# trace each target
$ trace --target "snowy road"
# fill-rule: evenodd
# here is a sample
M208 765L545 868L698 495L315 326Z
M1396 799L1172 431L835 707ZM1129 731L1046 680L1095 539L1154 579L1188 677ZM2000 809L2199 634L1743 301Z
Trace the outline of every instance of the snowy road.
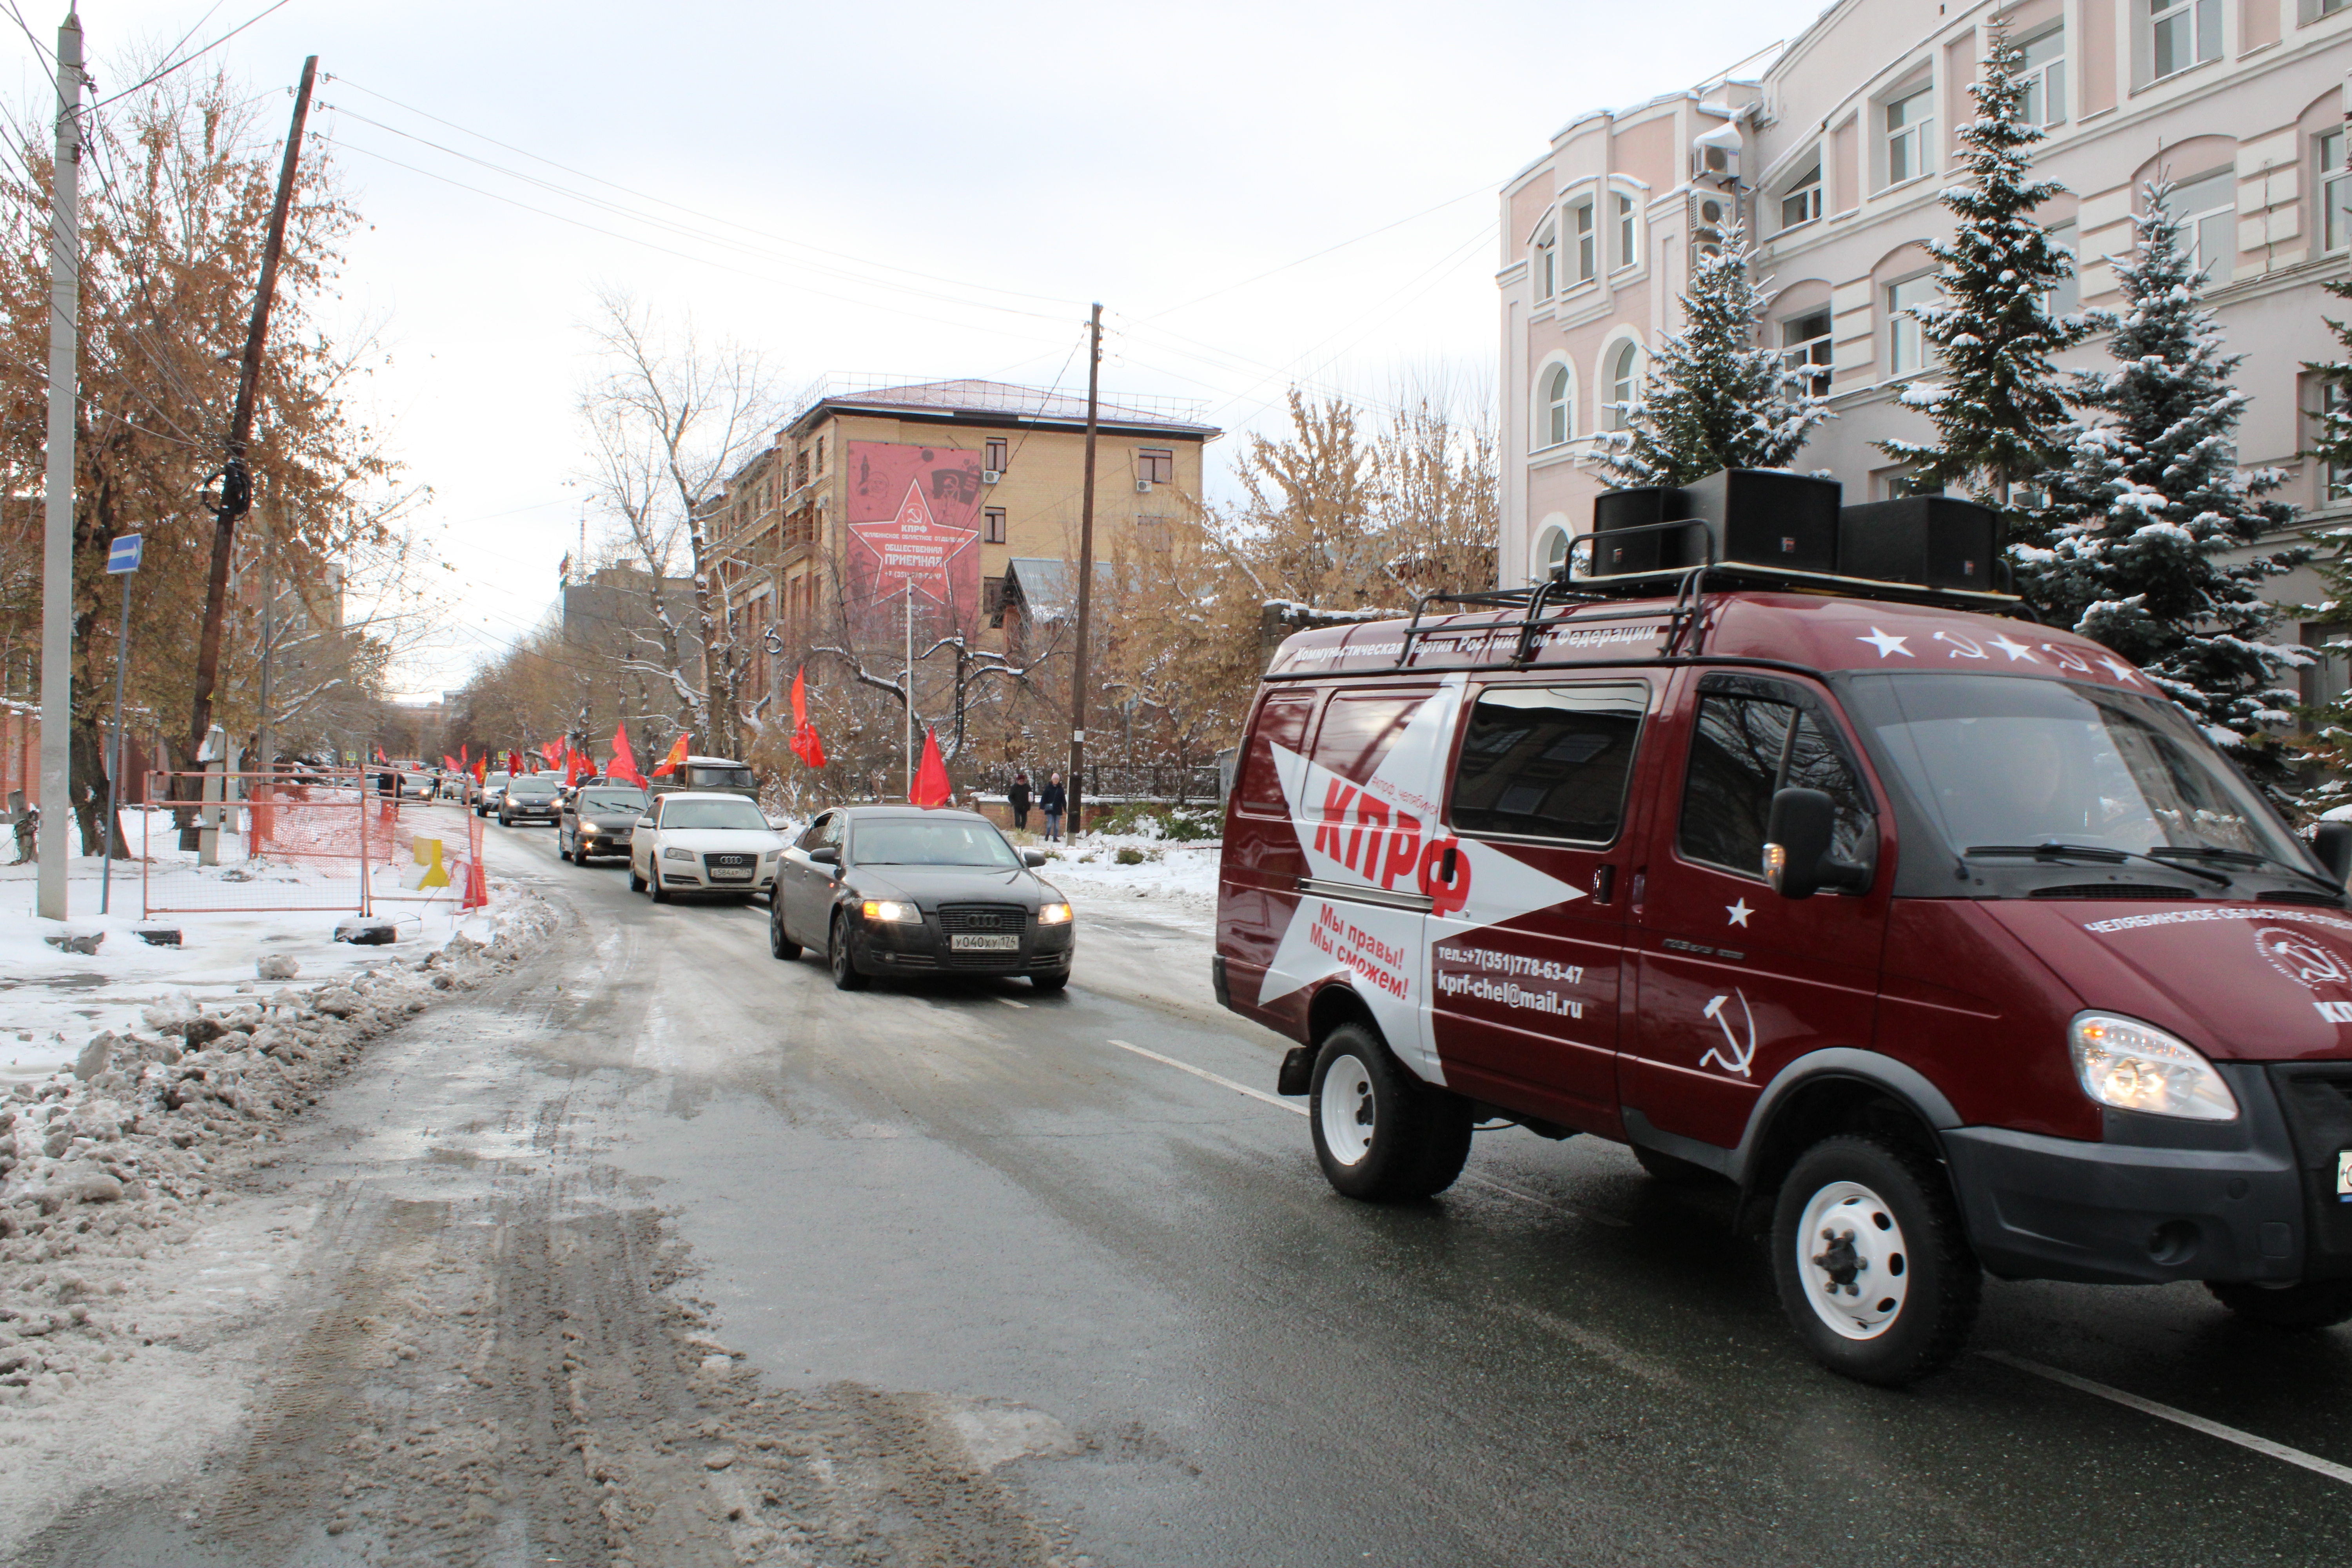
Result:
M1379 1210L1339 1200L1318 1177L1296 1110L1267 1100L1278 1043L1214 1009L1198 925L1156 921L1148 900L1082 902L1077 981L1055 998L1008 981L838 994L815 963L770 959L761 910L649 904L613 869L562 866L545 830L491 831L493 873L537 881L576 921L513 976L395 1032L310 1116L242 1224L280 1215L299 1253L247 1340L252 1405L203 1460L95 1491L16 1558L38 1564L446 1563L1076 1564L2213 1563L2340 1560L2352 1463L2352 1331L2283 1340L2238 1328L2193 1288L2136 1291L1993 1284L1975 1357L1907 1394L1862 1389L1816 1370L1782 1327L1759 1257L1727 1237L1719 1204L1650 1183L1612 1146L1483 1134L1464 1183L1433 1205Z

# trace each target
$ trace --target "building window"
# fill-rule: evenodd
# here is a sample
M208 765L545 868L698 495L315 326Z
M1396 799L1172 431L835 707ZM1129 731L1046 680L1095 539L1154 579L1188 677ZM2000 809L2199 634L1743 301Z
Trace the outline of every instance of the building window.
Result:
M2046 310L2053 318L2074 315L2081 310L2080 266L2076 223L2070 221L2051 226L2049 237L2051 244L2076 260L2076 268L2054 284L2046 296Z
M1008 466L1009 458L1009 444L1007 438L986 438L984 445L983 468L1001 474Z
M1572 433L1570 391L1570 376L1566 365L1556 365L1544 374L1542 409L1538 432L1538 447L1555 447L1567 443Z
M1932 86L1926 85L1884 105L1887 185L1895 185L1933 172L1932 123Z
M2064 34L2062 23L2025 40L2022 45L2025 92L2020 113L2026 125L2047 127L2063 123L2066 117Z
M2204 270L2209 285L2226 283L2231 277L2236 220L2235 179L2234 170L2225 169L2178 184L2172 195L2169 206L2180 223L2183 241L2189 253L2190 266Z
M1574 257L1574 280L1580 283L1592 281L1597 273L1597 239L1593 202L1587 200L1570 209L1575 247Z
M1174 482L1172 449L1137 449L1137 478L1159 485L1169 485Z
M1620 194L1615 195L1618 247L1617 265L1621 268L1632 267L1637 260L1638 225L1635 201L1630 196Z
M1826 307L1782 321L1781 328L1783 365L1796 380L1793 388L1803 395L1822 396L1829 393L1832 351L1832 311Z
M2347 132L2339 127L2315 138L2321 216L2320 226L2325 249L2332 251L2352 247L2352 166L2347 166Z
M1536 552L1535 574L1538 580L1553 576L1567 561L1570 538L1566 530L1554 526L1544 529Z
M2335 422L2352 411L2352 392L2336 380L2321 380L2319 408L2322 432L2331 428ZM2322 471L2323 492L2320 504L2332 508L2352 500L2352 463L2328 463Z
M1608 362L1606 403L1603 411L1604 428L1613 430L1626 429L1630 413L1639 401L1640 374L1640 350L1636 343L1625 341L1611 353Z
M1558 292L1559 282L1556 236L1549 228L1537 241L1534 257L1534 277L1537 300L1549 300Z
M2315 655L2315 661L2297 671L2302 699L2306 706L2326 707L2341 702L2347 694L2347 637L2352 627L2334 623L2305 622L2299 626L2300 644Z
M2221 47L2221 0L2148 0L2152 77L2159 79L2219 57Z
M991 508L983 510L983 542L1000 544L1006 542L1006 513L1003 508Z
M1817 220L1822 215L1822 194L1820 163L1818 158L1787 188L1780 199L1780 227L1785 230Z
M1888 325L1888 374L1899 376L1923 370L1927 364L1927 342L1919 321L1907 312L1930 302L1935 296L1936 275L1927 274L1894 283L1885 290Z

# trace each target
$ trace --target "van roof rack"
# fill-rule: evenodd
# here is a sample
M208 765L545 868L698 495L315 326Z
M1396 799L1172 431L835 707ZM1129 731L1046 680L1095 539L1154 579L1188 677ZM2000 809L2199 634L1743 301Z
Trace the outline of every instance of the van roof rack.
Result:
M1698 520L1677 520L1612 531L1613 535L1694 529L1706 558L1700 564L1598 576L1571 576L1579 545L1590 547L1596 536L1588 533L1570 541L1569 555L1547 581L1528 587L1416 596L1412 618L1402 630L1396 668L1404 668L1419 638L1461 627L1423 623L1429 606L1436 605L1524 612L1519 619L1493 622L1486 630L1519 633L1512 662L1523 666L1532 658L1539 633L1557 620L1546 611L1633 599L1646 601L1642 607L1579 616L1579 624L1657 616L1654 601L1672 594L1667 633L1657 658L1704 654L1703 599L1706 593L1747 589L1805 592L2031 619L2036 618L2021 596L2010 593L1963 590L1804 571L1716 558L1714 533Z

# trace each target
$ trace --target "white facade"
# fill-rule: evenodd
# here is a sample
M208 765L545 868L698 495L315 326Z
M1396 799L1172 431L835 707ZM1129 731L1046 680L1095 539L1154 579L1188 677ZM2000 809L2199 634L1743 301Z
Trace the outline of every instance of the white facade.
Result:
M1754 82L1714 83L1625 110L1581 114L1501 192L1502 583L1540 576L1571 533L1589 529L1591 499L1601 487L1592 447L1660 332L1676 329L1690 247L1735 211L1747 221L1771 306L1763 331L1798 363L1814 365L1837 417L1818 430L1799 464L1834 472L1853 502L1895 494L1903 474L1871 443L1930 434L1925 420L1894 401L1907 379L1931 374L1912 324L1895 312L1931 289L1934 266L1920 243L1951 232L1938 193L1952 181L1988 21L2004 15L2036 74L2031 108L2048 126L2037 166L2069 190L2041 212L2082 258L2079 298L2091 306L2116 301L2111 257L2128 250L2140 184L2163 169L2212 269L2210 291L2252 404L2240 432L2242 462L2292 470L2285 496L2316 521L2352 521L2352 505L2302 458L2318 396L2301 363L2333 353L2322 316L2352 314L2319 285L2352 273L2352 177L2346 153L2352 0L2035 0L2002 6L1912 0L1839 0ZM2097 339L2064 363L2104 362ZM2312 596L2291 582L2282 597Z

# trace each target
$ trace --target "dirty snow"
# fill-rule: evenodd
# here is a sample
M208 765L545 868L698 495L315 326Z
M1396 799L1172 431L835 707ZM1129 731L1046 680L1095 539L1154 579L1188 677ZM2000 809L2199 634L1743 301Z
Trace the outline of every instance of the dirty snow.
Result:
M1050 858L1038 874L1066 893L1081 918L1092 910L1116 909L1125 913L1145 913L1173 925L1205 931L1213 931L1220 843L1216 840L1184 842L1141 836L1085 834L1064 845L1029 841L1024 847L1042 848ZM1130 863L1120 863L1122 849L1130 857Z

